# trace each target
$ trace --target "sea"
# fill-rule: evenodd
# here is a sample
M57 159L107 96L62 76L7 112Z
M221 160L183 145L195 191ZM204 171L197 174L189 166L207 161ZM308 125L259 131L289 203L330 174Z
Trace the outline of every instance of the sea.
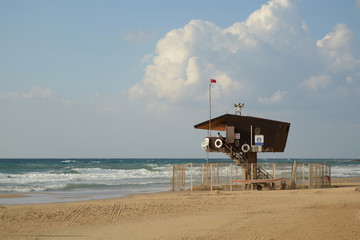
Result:
M132 194L161 192L170 190L171 164L206 163L206 158L198 158L194 159L188 158L181 159L165 158L156 159L150 158L118 158L120 159L86 158L82 159L76 158L52 159L15 159L0 159L0 205L19 204L26 204L91 200L123 197ZM332 168L331 171L332 177L360 177L360 159L297 159L293 158L283 159L263 159L259 158L258 163L293 163L295 160L297 164L306 163L331 163ZM229 159L211 159L212 162L229 162Z

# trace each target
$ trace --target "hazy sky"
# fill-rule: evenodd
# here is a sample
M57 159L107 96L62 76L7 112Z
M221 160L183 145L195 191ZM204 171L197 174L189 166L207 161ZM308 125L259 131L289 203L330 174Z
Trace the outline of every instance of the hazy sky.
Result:
M0 157L169 157L206 157L200 145L207 133L192 126L208 119L208 89L210 78L218 80L212 89L212 117L234 112L233 103L245 102L243 114L290 122L291 126L285 154L260 154L259 157L330 157L359 158L360 154L360 22L360 0L304 0L300 1L284 0L264 1L258 0L230 1L137 1L9 1L0 1Z

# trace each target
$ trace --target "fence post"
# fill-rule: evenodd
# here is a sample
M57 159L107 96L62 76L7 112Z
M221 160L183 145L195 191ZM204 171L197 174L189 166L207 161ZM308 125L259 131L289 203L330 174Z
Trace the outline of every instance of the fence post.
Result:
M324 165L325 164L321 163L320 168L321 183L321 188L323 188L324 184Z
M183 192L185 189L185 163L181 168L181 186Z
M276 177L276 165L277 164L273 163L273 179L277 178Z
M311 179L312 181L311 176L311 163L309 163L308 166L309 170L308 175L308 189L311 189Z
M172 191L176 190L175 189L175 165L172 165L173 171L172 186Z
M253 171L253 163L251 163L251 179L252 181L254 176ZM250 185L250 190L254 189L253 188L253 186L251 183Z
M230 163L230 191L232 191L232 163Z
M191 163L191 191L193 191L193 163Z
M235 171L236 175L235 178L237 181L238 177L238 167L239 166L235 165Z
M217 185L219 185L219 162L217 162Z
M329 170L329 186L331 186L331 161L328 166Z
M201 184L204 185L204 162L202 165L202 180Z
M304 163L302 168L303 178L303 183L302 186L303 184L303 189L305 189L305 165Z
M296 175L297 169L296 161L295 160L293 164L293 168L292 175L293 173L292 179L292 183L291 185L292 189L296 189L296 185L297 183L296 178L297 180L297 173Z
M211 191L213 191L212 178L212 163L210 163L210 181Z

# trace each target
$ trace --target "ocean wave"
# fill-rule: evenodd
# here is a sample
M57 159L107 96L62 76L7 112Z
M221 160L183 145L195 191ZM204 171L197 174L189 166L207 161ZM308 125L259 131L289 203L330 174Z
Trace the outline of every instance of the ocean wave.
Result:
M170 171L150 171L146 169L132 169L130 170L116 169L88 168L74 168L76 169L67 170L60 172L51 171L45 172L35 172L15 174L0 174L0 183L12 183L16 182L21 183L43 182L54 181L71 181L80 179L87 180L111 180L134 179L159 178L165 177L169 177Z
M169 181L170 171L168 167L167 170L161 168L156 171L153 171L145 169L131 169L127 170L121 169L86 168L75 168L73 169L68 169L62 172L46 171L48 172L34 172L15 174L0 174L0 192L36 192L58 190L69 190L81 187L89 187L93 186L103 188L107 187L136 186L134 185L149 184L168 183Z
M68 160L62 160L61 163L76 163L76 160L72 160L66 159Z
M100 181L96 182L92 181L78 181L73 183L59 182L44 182L41 184L5 184L7 185L0 184L0 192L6 192L4 193L12 192L23 193L30 192L55 192L70 191L86 189L91 190L117 189L119 190L124 189L134 189L148 187L153 187L159 186L163 188L168 186L169 182L168 179L164 179L148 180L143 179L135 181L111 181L113 182L105 181Z
M182 164L192 162L188 159L168 160L156 160L150 159L130 160L108 159L110 160L88 159L77 159L75 160L69 159L51 160L21 160L15 161L11 160L1 161L0 176L0 192L33 192L66 191L75 191L85 189L92 189L98 191L98 189L134 189L158 187L165 189L169 187L170 178L172 174L171 164ZM332 161L332 177L360 177L360 162L356 162L352 159L328 160L317 159L317 162ZM276 176L284 176L289 177L291 174L291 164L289 159L280 159L277 163L276 172ZM202 162L198 160L194 162L194 168L186 167L186 180L187 182L192 171L194 181L199 181L203 178L202 173ZM273 159L265 159L261 165L272 174L272 165ZM307 163L308 159L300 160L296 159L297 163ZM230 167L225 167L223 171L229 171ZM241 171L236 173L239 178ZM290 159L292 164L294 159ZM305 174L308 174L307 169Z
M70 170L64 170L63 173L66 174L80 174L80 172L73 169L68 169Z
M165 182L163 181L155 183L153 182L145 182L141 181L143 182L135 182L129 183L131 182L126 183L111 185L107 184L89 183L81 183L75 184L77 183L71 183L67 184L63 187L56 189L59 191L64 191L79 190L84 189L93 190L100 189L98 190L109 189L117 189L132 188L143 187L147 185L155 186L156 185L164 185L164 183L168 184L168 181ZM55 190L52 188L50 189L46 189L49 190Z
M333 166L331 169L331 173L332 177L360 177L360 170L359 165L348 165L344 166Z

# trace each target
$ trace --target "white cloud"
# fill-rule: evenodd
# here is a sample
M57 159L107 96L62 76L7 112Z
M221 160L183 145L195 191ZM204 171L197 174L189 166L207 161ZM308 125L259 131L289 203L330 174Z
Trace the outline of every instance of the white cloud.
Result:
M0 99L23 100L30 99L48 99L53 97L54 95L53 90L49 88L42 88L39 86L33 86L30 91L25 93L11 92L4 93L0 93Z
M280 103L282 102L284 97L287 93L287 91L281 91L279 90L277 91L273 94L274 95L268 98L265 98L259 97L259 99L258 99L260 103L268 104L269 103Z
M153 57L153 54L148 54L144 56L141 60L141 64L143 65L150 64Z
M322 48L325 50L323 51L328 51L331 55L335 55L339 52L343 51L347 52L350 48L352 38L353 40L354 33L347 25L343 24L337 24L334 28L332 32L328 33L323 39L317 41L317 46Z
M302 27L305 32L308 32L309 31L309 27L308 26L305 22L304 20L302 23Z
M346 86L340 86L335 89L335 93L337 93L339 95L347 95L349 92L349 88Z
M208 21L192 20L182 28L172 30L157 43L155 53L152 57L152 63L146 67L143 79L129 89L129 95L131 99L145 98L147 103L152 106L162 102L162 109L168 109L172 105L182 102L192 102L207 101L208 85L211 77L217 79L217 83L214 85L213 92L214 99L226 97L230 98L252 96L252 90L267 78L269 73L274 73L272 64L276 63L278 68L283 71L285 65L289 64L289 59L282 59L283 55L288 55L290 51L295 55L303 55L303 49L309 46L310 41L306 24L299 16L294 2L286 0L274 0L263 6L252 14L244 22L238 22L227 28L223 29ZM287 54L277 54L274 58L274 51Z
M125 41L133 42L137 43L141 43L153 40L157 34L149 32L144 32L143 30L139 30L135 32L130 32L122 33L121 35L121 39Z
M334 71L339 71L349 70L353 71L356 69L360 68L360 59L356 59L353 55L352 51L354 43L354 32L347 25L343 24L337 24L334 28L332 32L328 33L325 37L317 41L316 45L320 49L326 60L324 61L328 61Z
M36 100L56 100L53 102L57 102L62 104L60 105L68 105L66 106L73 105L75 102L73 100L65 99L66 98L59 99L55 97L55 95L54 91L50 88L43 88L39 86L34 86L27 92L22 93L20 92L12 92L0 93L0 100L2 99L4 100L19 101Z
M71 105L75 103L73 100L63 99L61 99L61 103L65 105Z
M328 75L321 75L317 76L313 76L302 82L297 86L300 87L308 89L308 90L315 91L319 89L323 89L327 87L331 82L331 77Z
M269 45L273 48L279 51L292 49L296 50L302 48L304 43L304 32L308 32L308 28L305 22L301 20L296 9L295 1L281 0L271 1L266 4L262 5L261 9L257 10L249 16L246 21L234 23L232 26L225 30L226 31L238 36L238 39L248 46L253 47L264 44Z
M357 0L356 3L356 7L360 8L360 0Z
M45 99L53 97L53 90L49 88L45 88L45 89L38 86L34 86L36 87L32 87L30 93L31 98L38 98Z
M352 83L353 82L353 78L351 76L347 76L349 77L345 77L347 78L345 79L347 83Z
M173 30L166 35L166 37L160 40L157 45L156 50L157 55L153 59L153 64L147 66L145 75L143 81L137 84L130 89L129 93L132 98L141 97L148 97L154 100L164 100L172 103L180 101L190 94L194 96L203 95L199 91L201 86L204 81L209 82L211 78L218 78L216 89L221 88L222 91L231 91L233 81L227 73L215 66L207 51L218 53L214 48L218 48L218 44L213 42L220 42L219 38L223 35L221 29L211 23L198 20L193 20L182 29Z

